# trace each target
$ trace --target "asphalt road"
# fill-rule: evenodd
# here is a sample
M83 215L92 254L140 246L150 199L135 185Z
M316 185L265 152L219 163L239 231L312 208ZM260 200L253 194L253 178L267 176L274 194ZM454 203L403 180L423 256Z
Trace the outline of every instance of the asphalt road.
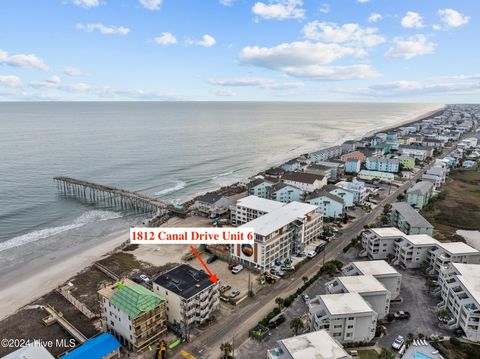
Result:
M252 299L248 299L239 305L238 309L228 317L220 319L218 323L206 330L192 342L185 345L181 349L199 358L214 359L221 357L220 346L223 342L233 342L236 348L247 339L249 330L253 327L276 306L275 298L279 296L285 297L291 294L303 285L302 277L306 276L311 277L317 272L324 262L335 259L349 242L363 230L364 226L372 223L383 211L385 205L393 202L418 179L420 179L423 173L433 165L433 161L419 171L406 182L391 193L384 199L369 213L365 214L342 229L341 234L328 244L324 252L310 260L296 271L291 277L281 280L277 284L269 286L269 290L263 290ZM452 148L445 148L439 157L443 157ZM179 354L173 358L183 358Z

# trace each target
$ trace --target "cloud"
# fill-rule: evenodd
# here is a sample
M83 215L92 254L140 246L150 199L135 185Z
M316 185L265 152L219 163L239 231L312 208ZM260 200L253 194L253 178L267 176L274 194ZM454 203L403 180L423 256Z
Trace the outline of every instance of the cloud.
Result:
M426 36L421 34L418 34L408 38L402 38L398 37L394 39L394 45L386 52L385 57L390 58L401 58L409 60L417 56L429 54L433 53L435 45L433 42L428 42Z
M223 97L231 97L236 96L236 94L233 90L227 89L223 89L214 91L213 92L216 96Z
M448 27L458 27L464 25L468 23L470 19L470 16L466 16L453 9L445 8L447 9L442 9L438 10L438 14L440 17L443 23Z
M366 20L370 23L375 23L383 18L383 16L381 14L377 13L371 13L368 19Z
M331 23L314 21L308 23L304 26L302 31L307 39L327 42L332 43L344 43L350 46L373 47L385 42L385 38L382 36L377 34L378 29L374 28L362 28L360 25L352 23L346 24L340 26L335 23Z
M216 39L212 36L208 34L204 34L202 37L202 39L197 41L191 39L187 39L186 42L189 45L193 45L207 47L211 47L215 45L216 43Z
M252 8L252 12L256 15L262 18L267 19L285 20L288 19L300 19L304 18L305 14L305 10L302 8L303 4L303 0L271 0L268 4L261 2L256 2Z
M211 79L207 81L213 85L231 87L256 87L264 89L268 89L279 90L300 88L305 85L301 82L291 82L279 83L275 80L266 78L246 77L240 77L242 78L222 79Z
M336 60L348 56L360 56L365 55L363 51L355 48L342 46L337 44L312 43L308 41L300 42L286 43L270 48L256 46L243 48L239 55L240 60L244 63L281 72L294 77L308 78L316 80L338 80L355 79L373 77L378 75L375 70L366 64L359 64L347 66L323 66L331 63Z
M421 15L415 12L409 11L408 11L401 21L401 25L405 28L421 28L425 26L423 23L423 19Z
M51 89L55 89L60 91L75 92L85 92L91 90L93 87L85 83L63 83L60 77L54 75L40 82L31 82L30 85L32 88L39 89L44 89L46 88Z
M350 90L340 90L337 92L341 92L370 97L390 97L415 96L440 93L453 95L458 94L476 93L480 91L480 85L478 82L464 81L460 81L440 82L436 81L432 82L426 81L417 81L399 80L401 81L396 81L372 85L365 88Z
M172 33L168 32L164 32L161 34L162 35L155 38L154 37L154 42L159 45L165 46L166 45L176 44L177 43L177 39L176 38Z
M83 74L81 70L77 68L70 66L68 66L63 69L63 73L69 76L79 76Z
M100 0L74 0L73 3L77 6L85 8L89 8L96 7L100 5Z
M357 0L358 3L366 3L370 2L370 0Z
M10 56L7 52L0 49L0 64L5 64L13 67L28 68L32 68L44 71L47 71L49 68L43 61L34 54L19 54Z
M330 5L326 3L323 3L319 8L319 12L324 13L329 13L330 11Z
M127 35L130 31L130 29L126 27L120 26L106 26L102 24L96 23L98 24L86 24L78 23L75 28L82 30L86 32L91 32L98 31L102 34L109 35Z
M219 0L219 2L221 5L228 6L232 6L235 0Z
M148 91L141 89L118 89L107 86L102 86L97 92L100 97L113 99L117 98L121 98L149 100L181 100L184 99L172 93L153 91Z
M4 76L0 75L0 85L6 86L9 87L17 87L21 86L22 82L20 78L16 76L8 76L10 75Z
M162 4L163 0L139 0L139 2L144 8L148 10L155 11L159 10Z

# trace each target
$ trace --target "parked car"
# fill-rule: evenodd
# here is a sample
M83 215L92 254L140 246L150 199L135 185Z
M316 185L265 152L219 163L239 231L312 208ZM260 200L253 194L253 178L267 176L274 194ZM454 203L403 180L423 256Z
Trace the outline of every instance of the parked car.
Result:
M223 293L230 289L231 287L230 285L226 284L227 285L222 285L220 288L220 292Z
M285 272L277 270L272 268L270 271L271 274L276 276L283 277L284 277L285 273Z
M140 274L139 276L142 280L142 281L146 283L150 283L150 280L148 276L144 274Z
M281 266L282 264L281 260L279 259L275 259L275 262L274 262L276 266Z
M315 249L315 252L318 253L322 252L325 249L326 245L324 242L323 244L317 245Z
M409 319L411 315L410 314L409 312L405 311L397 311L393 313L395 319Z
M304 257L306 256L306 253L303 251L301 252L299 252L295 253L296 258L297 257L301 257L299 258Z
M403 345L405 341L403 337L399 335L394 341L392 344L392 348L396 350L400 350L400 349Z
M308 295L306 294L302 294L301 296L302 300L306 303L308 303L309 299L310 299Z
M241 265L239 264L232 268L231 272L234 274L237 274L243 270L243 265Z
M295 269L293 265L289 265L287 266L285 265L280 267L281 271L294 271Z
M234 292L233 290L229 296L229 298L233 299L237 297L240 293L240 290L234 290Z
M228 270L232 270L236 265L237 267L237 263L231 262L233 263L229 263L228 266Z
M310 258L314 258L317 254L317 252L313 250L314 251L310 251L307 253L307 257Z
M280 313L269 321L268 326L268 327L272 329L278 327L281 323L285 322L286 318L285 318L284 314Z
M219 258L215 255L212 255L207 258L207 262L208 264L212 263L218 259Z

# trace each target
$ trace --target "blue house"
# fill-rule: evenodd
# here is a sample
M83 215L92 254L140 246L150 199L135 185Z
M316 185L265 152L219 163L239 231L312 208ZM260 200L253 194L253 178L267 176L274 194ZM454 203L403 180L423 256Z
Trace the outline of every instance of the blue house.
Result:
M318 191L312 193L308 195L305 201L310 204L318 206L320 211L325 218L343 218L344 209L345 205L343 199L328 192L324 191Z
M294 201L303 202L305 196L305 192L301 189L292 185L289 185L285 183L281 182L273 185L269 188L269 199L270 199L284 203L289 203Z
M353 207L354 207L355 201L355 193L352 191L344 188L333 186L326 186L325 191L329 192L329 193L341 198L344 202L344 206L348 208Z
M302 167L301 166L300 162L296 159L293 159L287 162L282 165L282 169L286 172L290 172L298 170Z
M104 333L89 339L82 344L64 354L59 357L61 359L84 359L86 358L91 359L114 358L120 358L120 349L121 345L117 339L112 335L108 333Z
M350 159L345 162L345 173L356 173L360 172L361 168L361 164L360 160L356 159Z
M254 195L261 198L268 198L268 193L269 189L273 184L272 182L262 179L255 179L247 185L248 190L249 194Z

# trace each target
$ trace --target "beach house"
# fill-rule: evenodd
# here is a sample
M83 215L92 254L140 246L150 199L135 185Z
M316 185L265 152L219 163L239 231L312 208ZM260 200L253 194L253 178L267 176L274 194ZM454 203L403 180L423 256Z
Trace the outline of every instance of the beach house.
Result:
M391 205L390 216L390 224L396 227L405 233L410 235L415 234L425 234L432 235L433 231L433 226L419 213L407 202L396 202Z
M310 164L304 171L304 172L313 174L323 176L327 178L327 180L332 178L333 179L332 171L334 171L331 166L327 166L319 164Z
M133 351L141 351L151 345L153 345L167 332L166 319L166 300L161 296L138 284L128 279L124 279L123 281L106 287L99 290L102 320L102 324L104 331L112 334L124 345Z
M416 183L406 191L405 201L412 206L416 208L421 209L427 204L430 199L432 195L433 188L433 184L428 181L421 181Z
M282 182L299 188L306 192L312 192L319 189L323 188L327 183L327 178L323 176L309 173L301 172L290 172L284 174L281 178Z
M405 145L401 145L399 149L399 150L401 154L410 156L421 161L425 161L427 157L432 157L433 155L433 148L431 148L420 146Z
M220 195L214 192L209 192L205 194L198 197L195 203L195 207L198 214L204 216L221 214L227 211L230 205L230 202L228 198Z
M439 187L445 182L446 178L447 170L446 168L438 167L433 167L429 169L422 175L422 180L429 181L433 183L435 188Z
M366 157L366 169L373 171L380 171L392 173L397 173L399 170L399 160L394 158L378 157Z
M311 193L306 196L305 202L314 205L318 206L319 210L322 214L324 218L331 218L335 219L339 218L343 218L345 204L343 199L331 193L324 191L320 190Z
M359 174L358 173L358 178L368 181L377 181L389 183L393 181L394 179L394 174L392 173L379 171L365 170L361 170Z
M347 208L351 208L354 207L356 198L356 193L352 191L339 186L338 185L329 185L325 187L324 186L324 190L338 197L342 198L344 202L344 206Z
M254 195L261 198L267 198L268 196L269 190L270 188L274 183L270 181L266 180L262 178L257 178L247 184L247 189L249 194Z
M342 162L328 161L317 161L316 164L328 167L330 168L330 177L333 181L334 180L341 176L343 173L344 166ZM307 168L306 172L314 173L315 172L310 172ZM321 173L317 173L315 174L319 174L323 175Z
M211 317L219 307L219 286L210 281L209 276L205 271L198 270L186 264L182 264L158 276L153 282L153 290L160 295L167 299L167 319L176 333L188 340L191 328L195 325L199 325L204 323Z
M366 158L364 154L365 153L363 153L359 151L355 151L351 152L343 154L340 158L342 162L346 162L348 160L353 159L358 160L362 163L364 163Z
M278 201L284 203L288 203L296 201L300 202L304 200L305 196L305 191L295 186L291 185L281 182L280 182L271 186L268 191L268 198L272 200Z
M366 182L360 181L356 178L354 178L351 182L349 181L343 181L336 183L336 187L342 188L349 191L353 193L354 197L354 203L358 205L362 205L364 201L367 194L367 189L365 183ZM348 207L349 207L347 203L346 205Z
M345 163L345 173L352 173L357 174L361 169L361 161L357 159L352 159L354 158L346 160Z

